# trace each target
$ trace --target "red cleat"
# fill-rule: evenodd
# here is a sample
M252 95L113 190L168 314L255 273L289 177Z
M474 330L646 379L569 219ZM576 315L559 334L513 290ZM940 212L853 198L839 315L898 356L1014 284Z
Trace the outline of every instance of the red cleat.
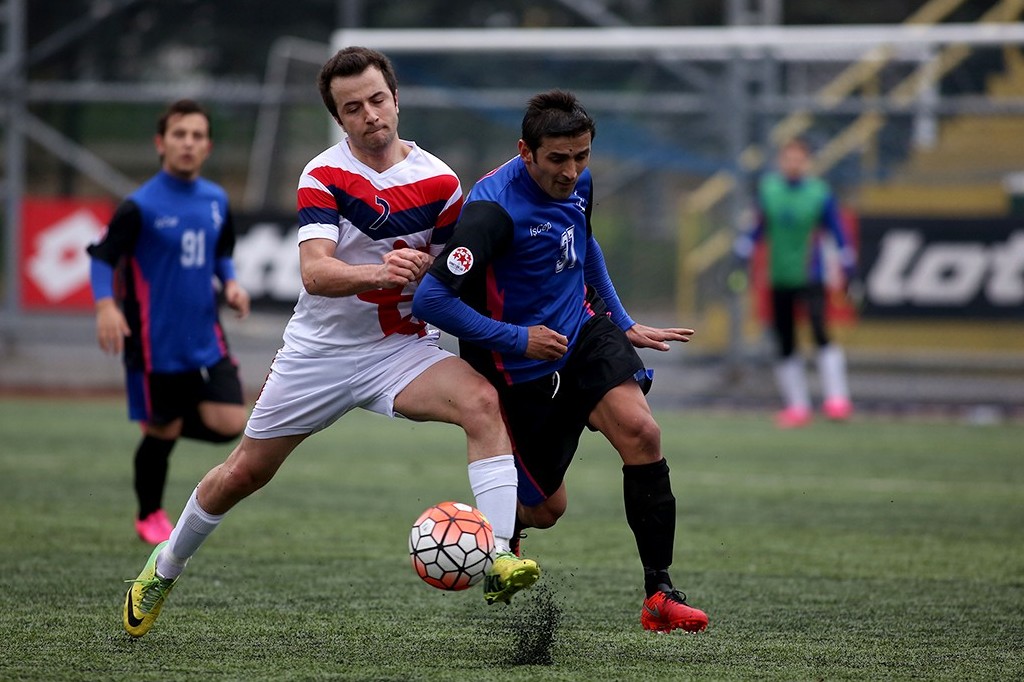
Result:
M775 421L778 428L787 429L800 428L806 426L811 422L812 416L810 410L805 408L798 408L790 407L781 411L776 414Z
M830 398L825 401L823 405L823 412L828 419L836 421L843 421L849 419L853 410L851 402L845 398Z
M647 598L644 602L641 614L641 624L645 630L666 633L679 628L689 632L700 632L707 628L709 621L707 615L702 611L687 605L685 595L677 590L660 591Z
M169 539L174 526L170 522L163 509L158 509L142 519L136 519L135 524L136 530L140 538L144 541L152 545L156 545Z

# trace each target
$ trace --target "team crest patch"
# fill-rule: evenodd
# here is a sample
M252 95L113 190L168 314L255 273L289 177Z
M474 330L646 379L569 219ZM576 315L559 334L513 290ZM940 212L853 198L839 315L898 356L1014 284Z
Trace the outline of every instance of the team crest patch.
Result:
M449 255L446 262L449 271L456 275L462 275L469 271L472 267L474 259L472 252L468 248L460 246L453 250Z

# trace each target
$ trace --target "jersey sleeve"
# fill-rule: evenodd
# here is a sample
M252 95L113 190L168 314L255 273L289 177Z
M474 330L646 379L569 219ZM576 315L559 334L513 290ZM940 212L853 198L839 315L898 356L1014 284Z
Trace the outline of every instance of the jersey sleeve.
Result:
M217 258L228 257L232 257L236 239L233 216L229 208L227 209L215 249L215 255Z
M321 167L306 170L300 178L297 194L297 202L299 229L298 234L299 242L316 238L326 238L338 243L339 237L339 213L336 199L320 176L327 172L326 168Z
M108 225L107 231L98 243L89 245L86 249L89 255L93 258L103 261L112 267L117 266L121 258L134 250L142 227L142 216L139 207L133 200L129 199L122 202L117 208Z
M849 279L853 276L856 265L856 254L845 233L837 201L834 194L830 193L824 204L822 219L822 224L835 241L836 245L839 250L840 262L845 274Z
M527 328L494 320L479 313L459 299L455 292L428 273L421 282L414 295L413 314L461 340L471 342L483 347L503 353L525 354L530 334Z
M479 283L485 276L488 264L512 244L513 222L510 215L499 204L488 201L474 201L466 204L451 237L431 267L430 273L457 293L461 293L470 283Z
M611 316L613 322L623 330L628 330L636 324L625 310L618 296L608 272L606 262L597 240L591 235L588 240L586 264L584 264L586 281L603 300Z
M236 278L232 256L236 238L232 213L229 208L225 212L225 219L221 229L215 249L215 273L219 280L223 283Z
M453 174L454 187L437 219L435 226L431 235L430 252L435 258L442 250L454 233L454 229L463 207L464 198L460 183Z

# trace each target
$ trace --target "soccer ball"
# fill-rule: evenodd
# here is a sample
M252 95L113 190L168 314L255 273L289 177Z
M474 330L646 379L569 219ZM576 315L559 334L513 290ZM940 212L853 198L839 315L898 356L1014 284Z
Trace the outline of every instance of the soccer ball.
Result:
M419 577L430 585L439 589L453 591L466 589L476 584L482 579L493 563L494 543L492 528L484 515L472 506L463 503L447 501L434 505L423 512L412 527L409 540L409 547L412 564Z

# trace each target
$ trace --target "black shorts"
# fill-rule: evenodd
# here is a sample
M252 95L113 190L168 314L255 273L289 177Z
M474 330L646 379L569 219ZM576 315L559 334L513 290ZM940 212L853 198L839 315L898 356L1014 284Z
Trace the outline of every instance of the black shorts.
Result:
M129 406L129 415L132 420L159 425L167 424L194 411L200 402L211 402L243 405L243 394L237 366L231 357L224 357L211 367L179 373L148 373L132 370L127 370L127 390Z
M502 381L493 381L499 393L506 420L510 428L519 478L518 497L524 505L533 506L542 502L559 489L577 448L581 434L588 425L589 415L608 391L628 380L645 376L644 365L626 335L605 315L598 315L587 322L567 363L559 372L531 381L509 386Z

